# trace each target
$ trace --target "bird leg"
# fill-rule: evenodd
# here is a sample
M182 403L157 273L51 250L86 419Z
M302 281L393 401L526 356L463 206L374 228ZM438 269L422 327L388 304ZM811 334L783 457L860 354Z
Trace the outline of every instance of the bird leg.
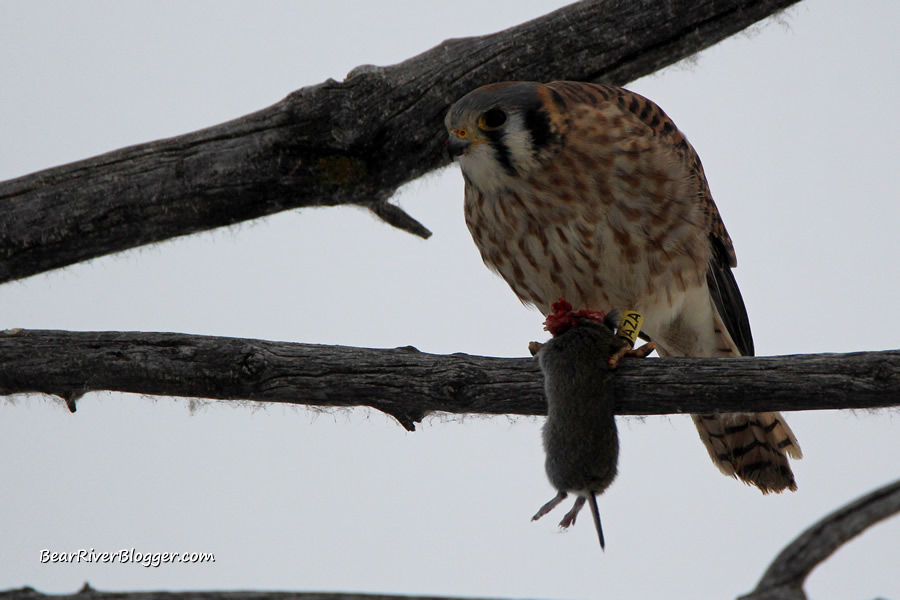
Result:
M575 523L577 515L584 505L587 497L582 496L578 496L571 510L567 513L559 524L559 528L567 528Z
M624 345L611 355L608 361L608 365L612 369L616 368L620 360L625 357L629 357L644 358L656 349L656 343L651 341L636 349Z
M623 339L627 345L624 345L620 348L609 358L608 363L609 367L613 369L617 367L620 360L626 356L642 358L646 356L655 349L656 345L652 341L637 349L633 349L638 338L643 321L643 316L635 310L628 310L623 313L621 322L616 333L617 337Z
M539 511L532 517L531 521L536 521L551 511L567 497L567 493L561 490L554 498L541 507Z

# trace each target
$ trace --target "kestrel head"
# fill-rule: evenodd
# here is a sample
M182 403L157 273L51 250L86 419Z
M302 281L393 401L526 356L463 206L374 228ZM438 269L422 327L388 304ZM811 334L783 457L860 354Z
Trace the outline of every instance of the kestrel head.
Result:
M448 148L451 158L458 158L463 174L471 184L483 189L503 185L511 178L521 177L534 171L550 156L556 152L564 124L562 113L556 108L562 102L557 93L543 84L532 82L506 82L487 85L470 92L453 105L446 116L445 124L449 133Z

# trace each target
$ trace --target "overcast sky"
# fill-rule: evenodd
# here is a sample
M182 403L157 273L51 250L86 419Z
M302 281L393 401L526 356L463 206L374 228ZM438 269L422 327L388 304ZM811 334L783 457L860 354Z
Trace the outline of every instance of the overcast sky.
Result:
M557 534L558 513L532 524L530 516L554 494L544 475L539 419L434 417L410 434L381 413L362 410L320 412L290 407L211 403L191 412L188 401L91 392L72 416L56 398L32 397L0 402L0 590L29 584L45 592L73 592L86 581L103 590L251 589L328 590L526 598L732 598L751 589L779 549L825 513L900 475L900 424L896 412L806 412L787 415L806 457L794 465L799 492L767 497L718 473L687 416L620 419L620 477L599 500L608 547L601 553L588 518ZM627 86L662 105L697 148L740 260L737 271L759 355L889 349L900 347L898 201L900 2L806 0L787 14L719 44L696 58ZM101 259L0 286L0 328L167 331L373 347L415 346L424 351L524 357L528 341L543 338L541 315L523 307L500 279L484 268L464 224L462 177L455 165L407 185L396 200L435 233L427 242L393 229L358 208L294 211ZM0 180L211 125L269 106L297 88L344 75L358 64L394 64L450 38L494 32L546 13L561 2L372 2L61 2L0 0ZM900 519L894 518L853 541L812 574L806 589L817 599L900 597ZM40 551L69 552L81 549L213 552L215 564L161 566L40 564Z

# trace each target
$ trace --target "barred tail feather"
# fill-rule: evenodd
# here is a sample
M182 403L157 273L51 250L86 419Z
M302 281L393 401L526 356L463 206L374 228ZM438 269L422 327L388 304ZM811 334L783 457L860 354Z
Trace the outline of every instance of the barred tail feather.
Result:
M737 478L748 484L757 486L764 494L769 492L796 491L797 486L787 458L803 458L797 439L779 412L761 413L732 413L701 415L691 415L713 462L723 473Z

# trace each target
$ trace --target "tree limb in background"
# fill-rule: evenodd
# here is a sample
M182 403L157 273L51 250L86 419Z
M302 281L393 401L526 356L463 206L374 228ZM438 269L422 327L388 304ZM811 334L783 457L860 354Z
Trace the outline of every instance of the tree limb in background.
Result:
M842 545L876 523L900 512L900 481L896 481L874 491L829 515L808 529L779 554L752 593L742 597L738 600L807 600L801 586L812 569L833 553ZM244 592L217 591L198 591L194 592L179 592L176 596L189 600L453 600L447 597L378 595L346 593ZM174 596L171 592L98 592L86 584L77 594L48 596L29 587L0 591L0 600L43 600L49 598L57 600L101 600L105 598L121 600L168 600Z
M785 548L771 564L752 593L739 597L739 600L807 600L803 584L813 569L849 541L871 526L900 512L900 479L868 494L828 515L805 531Z
M425 354L413 348L369 349L168 333L80 332L29 330L0 331L0 395L36 392L58 395L71 404L88 391L108 390L151 395L276 402L333 407L368 406L392 415L408 430L432 412L533 415L546 414L541 375L534 359ZM642 361L626 359L617 370L613 385L618 414L633 415L717 412L877 408L900 404L900 350L862 353L730 358L674 358Z
M515 79L543 81L570 79L624 84L694 54L799 0L670 0L666 3L601 0L570 5L540 18L492 35L448 40L428 51L391 67L363 66L353 70L342 83L332 80L294 92L275 105L227 123L185 135L134 146L0 183L0 283L138 246L296 208L348 204L366 207L390 224L427 239L430 231L388 200L398 187L445 164L443 117L451 103L469 91L486 83Z
M180 600L480 600L472 597L461 598L411 595L391 595L356 593L294 592L259 591L197 591L173 592L156 591L144 592L109 592L97 591L86 584L78 593L67 595L46 595L29 587L0 591L0 600L172 600L176 598Z

